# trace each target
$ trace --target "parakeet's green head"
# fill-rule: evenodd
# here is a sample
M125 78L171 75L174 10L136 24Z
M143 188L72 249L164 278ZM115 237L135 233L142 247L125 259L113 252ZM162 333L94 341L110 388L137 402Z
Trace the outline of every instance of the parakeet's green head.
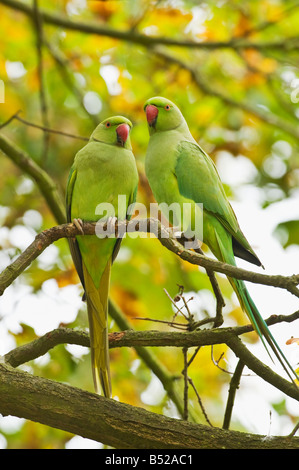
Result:
M185 123L184 117L182 115L178 107L168 99L161 97L153 97L146 101L144 108L146 115L150 134L161 131L166 131L174 129Z
M113 116L102 121L96 128L93 132L90 138L91 141L97 141L118 146L123 147L127 149L131 149L131 145L130 138L129 134L132 127L132 123L126 118L122 116Z

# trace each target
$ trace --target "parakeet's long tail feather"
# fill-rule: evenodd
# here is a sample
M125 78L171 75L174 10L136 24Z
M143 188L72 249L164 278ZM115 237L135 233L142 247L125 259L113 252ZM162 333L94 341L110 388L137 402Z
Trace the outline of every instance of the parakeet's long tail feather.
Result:
M283 353L269 329L265 321L262 317L252 299L243 281L229 278L229 280L236 293L242 308L247 315L265 347L271 359L273 360L267 344L273 352L287 374L292 381L299 380L298 376Z
M108 261L100 282L98 290L92 280L83 262L83 268L85 288L89 322L91 349L92 369L95 389L98 394L102 388L104 396L111 397L111 384L109 360L108 331L107 318L108 300L108 296L110 276L111 262Z
M268 327L251 297L243 281L228 277L229 280L237 296L243 310L247 315L251 323L261 340L271 359L273 360L269 351L269 347L276 357L291 380L295 383L294 380L299 381L299 378L280 348ZM232 250L227 250L223 245L221 240L216 231L215 232L220 256L221 260L232 265L236 265Z

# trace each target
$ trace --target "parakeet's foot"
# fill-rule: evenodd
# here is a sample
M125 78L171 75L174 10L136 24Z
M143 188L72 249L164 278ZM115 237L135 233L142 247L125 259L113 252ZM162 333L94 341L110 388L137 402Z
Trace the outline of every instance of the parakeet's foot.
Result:
M72 222L73 222L73 223L80 232L81 233L84 235L83 226L83 221L79 218L74 218Z
M166 228L166 230L171 238L180 238L183 234L183 233L180 228L181 227L176 227L173 226Z
M107 235L108 237L113 236L115 237L117 228L116 230L117 217L109 217L107 221Z

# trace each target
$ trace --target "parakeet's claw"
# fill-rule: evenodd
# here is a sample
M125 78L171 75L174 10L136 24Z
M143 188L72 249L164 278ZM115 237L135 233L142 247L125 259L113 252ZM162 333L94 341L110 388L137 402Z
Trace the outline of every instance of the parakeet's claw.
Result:
M173 226L169 227L166 230L171 238L179 238L181 237L183 233L180 229L180 227L176 227Z
M83 221L79 218L74 218L73 221L73 223L80 232L81 233L84 235L83 226Z
M116 235L116 229L117 217L108 217L107 224L107 235L108 237L113 236L115 237Z

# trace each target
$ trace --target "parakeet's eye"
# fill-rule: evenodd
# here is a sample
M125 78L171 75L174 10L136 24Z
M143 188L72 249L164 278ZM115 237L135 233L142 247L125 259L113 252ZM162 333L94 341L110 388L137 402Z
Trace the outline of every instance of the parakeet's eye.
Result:
M105 125L107 129L108 128L111 127L111 123L109 122L108 121Z
M170 105L166 105L165 108L166 110L170 110Z

